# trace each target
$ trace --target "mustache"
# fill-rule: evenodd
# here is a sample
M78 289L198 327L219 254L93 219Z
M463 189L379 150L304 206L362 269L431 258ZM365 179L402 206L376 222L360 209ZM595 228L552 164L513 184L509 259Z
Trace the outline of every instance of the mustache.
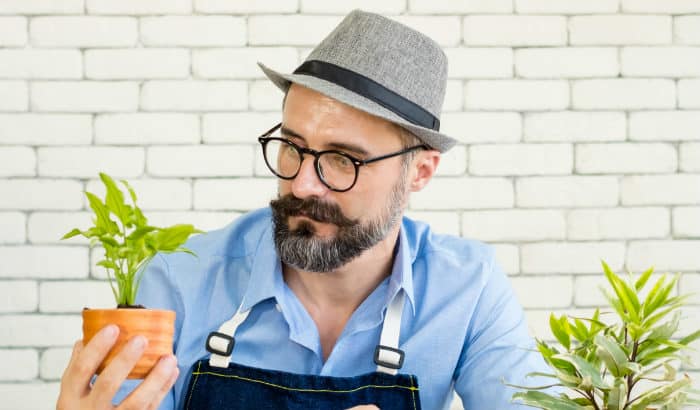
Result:
M325 202L313 197L304 199L298 198L289 193L270 202L270 206L277 212L280 217L286 218L290 216L298 216L302 215L321 223L331 223L341 227L350 227L358 224L358 221L346 217L342 212L337 204Z

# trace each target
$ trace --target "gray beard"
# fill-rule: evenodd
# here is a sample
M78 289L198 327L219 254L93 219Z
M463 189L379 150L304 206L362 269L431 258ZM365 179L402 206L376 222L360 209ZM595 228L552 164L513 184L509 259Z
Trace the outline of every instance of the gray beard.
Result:
M406 192L403 176L393 188L384 211L379 217L364 223L356 222L350 226L339 226L336 235L331 238L320 238L315 236L315 227L307 221L301 221L296 229L290 229L287 217L278 212L273 205L274 240L278 253L282 262L296 269L311 272L331 272L343 266L384 239L390 231L401 219Z

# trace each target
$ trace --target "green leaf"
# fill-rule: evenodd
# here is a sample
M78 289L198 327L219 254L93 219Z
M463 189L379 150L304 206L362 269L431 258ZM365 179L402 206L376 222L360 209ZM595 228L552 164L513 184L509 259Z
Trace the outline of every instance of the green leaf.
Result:
M97 218L96 223L97 227L103 228L107 232L111 234L119 234L119 229L115 222L111 220L109 214L109 210L103 202L95 195L89 192L85 192L85 194L88 198L90 205L94 212Z
M82 234L82 231L76 228L74 228L74 229L67 233L62 237L59 239L63 240L66 239Z
M129 225L128 217L128 213L124 199L123 193L121 191L117 186L111 177L104 173L100 172L99 175L106 188L106 193L105 202L108 209L112 211L119 219L124 226Z
M610 339L609 336L599 334L595 336L594 342L598 348L598 355L604 362L606 366L615 377L619 377L624 376L626 372L622 366L628 361L628 357L615 341Z
M643 272L639 279L635 282L635 287L636 291L638 291L642 290L644 286L653 273L654 269L655 268L651 267L647 271Z
M190 235L201 231L196 230L191 224L179 224L169 227L160 229L152 235L156 248L162 251L171 251L175 249L185 242Z
M583 358L572 354L558 354L553 356L553 359L557 359L565 361L574 366L579 375L583 378L589 378L593 386L600 389L606 390L610 388L610 387L602 378L600 370L591 363L587 361Z
M524 404L529 406L547 410L593 410L594 406L584 406L577 403L571 399L563 397L557 397L538 391L530 391L526 392L518 392L513 395L513 401L519 399Z
M685 377L676 381L653 389L635 398L634 397L635 403L628 408L631 410L645 410L649 405L660 401L670 396L676 392L690 385L691 381L686 375Z
M556 318L556 316L552 313L549 320L550 327L554 336L565 349L570 350L570 336L566 330L564 329L562 320ZM565 317L562 315L561 319L565 319L563 320L566 321Z
M614 273L603 260L602 263L604 270L605 276L615 292L619 300L621 301L624 308L629 315L631 320L635 323L639 323L639 302L637 299L636 295L627 284Z
M608 405L607 408L609 410L623 410L627 402L627 384L625 380L621 378L616 378L613 384L613 388L609 391L608 398L606 401Z

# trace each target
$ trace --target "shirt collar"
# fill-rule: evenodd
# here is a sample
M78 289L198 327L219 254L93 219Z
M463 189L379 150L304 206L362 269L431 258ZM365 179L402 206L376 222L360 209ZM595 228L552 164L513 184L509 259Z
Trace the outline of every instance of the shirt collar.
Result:
M252 253L252 262L250 279L241 306L241 311L246 311L262 301L272 298L279 298L284 289L284 285L280 259L277 253L272 234L273 228L271 219L257 244L257 248ZM385 305L387 306L399 290L403 289L411 305L412 313L415 314L413 279L412 267L416 257L416 251L410 243L410 233L406 224L403 222L399 233L398 249L389 280L389 285Z

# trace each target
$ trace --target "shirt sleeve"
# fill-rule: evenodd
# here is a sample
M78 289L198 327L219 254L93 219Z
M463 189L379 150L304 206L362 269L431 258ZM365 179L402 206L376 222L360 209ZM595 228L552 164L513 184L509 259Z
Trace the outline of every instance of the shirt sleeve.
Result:
M484 280L485 284L475 308L465 339L455 375L455 389L462 400L465 409L531 409L511 402L512 395L518 390L505 385L504 381L511 384L533 386L551 383L551 379L547 379L525 376L531 372L550 372L540 353L530 350L535 348L534 340L529 336L524 312L515 295L509 280L495 260L492 250L485 268L488 276Z
M184 312L181 294L177 286L171 278L167 263L162 254L157 254L148 265L143 273L137 294L135 303L140 304L150 309L164 309L176 311L176 316L174 340L174 351L177 351L177 343L182 323ZM143 380L128 379L122 385L113 398L113 404L117 405L135 389ZM159 410L174 410L176 405L175 394L175 389L171 389L157 408ZM181 367L178 379L182 379L186 373ZM175 385L182 382L178 380Z

